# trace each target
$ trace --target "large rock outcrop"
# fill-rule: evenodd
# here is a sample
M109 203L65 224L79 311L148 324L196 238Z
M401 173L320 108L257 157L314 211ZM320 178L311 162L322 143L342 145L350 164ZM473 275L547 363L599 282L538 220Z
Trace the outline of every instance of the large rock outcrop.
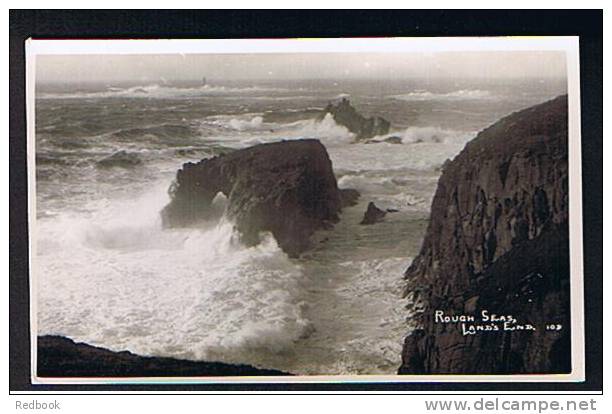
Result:
M347 98L342 98L342 100L336 104L329 103L322 113L323 118L327 113L331 114L337 124L341 125L347 128L351 133L355 134L356 139L360 140L388 134L390 127L390 122L383 118L378 116L367 118L357 112L357 110L352 106Z
M247 365L181 360L172 358L152 357L143 357L127 351L116 352L82 343L76 343L71 339L59 336L39 336L37 343L37 376L42 377L175 377L198 376L267 376L292 375L276 370L260 369Z
M162 211L163 225L172 227L187 226L210 217L214 210L210 205L219 192L228 197L227 215L234 223L245 244L252 245L258 244L260 231L268 231L272 233L282 249L291 256L295 257L311 246L311 237L315 231L331 227L339 218L343 201L343 194L338 188L331 161L324 146L318 140L306 139L258 145L195 163L187 163L178 171L176 180L170 189L172 200Z
M567 96L561 97L510 115L484 130L453 160L445 165L432 205L430 222L421 251L406 272L407 292L419 304L414 311L421 311L417 329L406 337L399 374L469 374L566 373L571 371L570 333L568 207L568 159ZM483 320L485 314L510 315L517 320L508 324ZM475 321L446 323L442 318L454 315L475 316ZM462 329L478 325L489 326L491 330L465 334ZM511 330L519 327L536 329Z

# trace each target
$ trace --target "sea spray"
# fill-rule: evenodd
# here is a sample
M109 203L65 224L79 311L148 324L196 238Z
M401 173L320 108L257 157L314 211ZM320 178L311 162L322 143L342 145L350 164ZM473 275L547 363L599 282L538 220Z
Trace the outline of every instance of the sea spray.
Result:
M144 355L169 356L192 359L210 359L238 362L250 361L254 364L266 359L266 353L289 352L293 343L312 329L302 313L302 269L287 258L271 235L265 235L261 244L250 248L241 245L231 222L224 218L215 223L204 223L200 228L162 230L158 216L159 210L168 199L164 190L158 187L134 200L109 200L88 216L64 214L39 221L39 249L35 264L38 271L38 334L62 334L73 339L118 350L127 350Z
M354 141L354 134L350 133L346 128L336 123L331 115L327 114L324 118L320 120L313 118L284 123L280 122L265 122L259 114L250 114L213 116L203 119L200 127L204 133L218 133L225 130L230 131L233 135L230 139L224 141L226 145L231 145L237 148L242 148L264 143L310 138L320 139L327 147L349 144Z

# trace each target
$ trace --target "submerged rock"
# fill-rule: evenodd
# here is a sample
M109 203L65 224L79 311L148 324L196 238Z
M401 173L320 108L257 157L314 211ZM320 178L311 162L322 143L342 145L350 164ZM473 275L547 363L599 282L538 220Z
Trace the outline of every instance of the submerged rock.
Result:
M358 200L359 199L361 195L358 190L352 189L341 189L340 191L342 208L358 205Z
M357 112L355 108L352 106L347 98L342 98L342 100L335 105L331 103L327 105L323 112L322 117L328 113L332 115L336 123L345 127L351 132L355 134L356 139L360 140L370 138L375 136L388 134L390 127L390 122L381 117L366 118Z
M370 202L365 213L363 218L360 224L364 225L368 225L376 223L382 220L386 216L387 212L380 209L373 203L375 202Z
M116 352L82 343L76 343L71 339L59 336L39 336L37 343L37 376L42 377L173 377L198 376L265 376L292 375L277 370L259 369L249 365L194 361L163 357L143 357L127 351Z
M419 328L406 338L399 374L508 374L566 373L571 371L570 337L568 205L568 170L567 95L550 101L510 115L478 134L454 160L445 163L432 205L430 221L421 251L406 271L407 291L424 309L418 322ZM482 314L512 315L517 323L497 324L498 330L463 334L461 325L442 323L434 317L437 310L447 315L474 315L476 324L483 325ZM535 330L509 329L531 325ZM560 330L549 330L546 326L559 324Z
M142 164L142 161L136 153L131 153L124 150L120 150L106 157L99 160L96 165L101 168L109 168L116 167L127 168L135 166Z
M343 201L332 168L331 161L324 146L318 140L306 139L258 145L194 163L187 163L178 171L176 181L170 189L172 200L161 212L164 226L175 227L186 226L211 217L211 202L220 191L228 198L227 215L233 221L245 244L254 245L260 242L260 232L267 231L272 233L282 249L294 258L312 245L310 238L315 231L332 227L339 219Z

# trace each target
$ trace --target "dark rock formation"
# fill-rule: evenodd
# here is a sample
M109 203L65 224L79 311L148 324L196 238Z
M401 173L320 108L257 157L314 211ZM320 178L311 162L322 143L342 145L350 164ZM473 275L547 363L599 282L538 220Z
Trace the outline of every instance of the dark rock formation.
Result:
M363 218L360 224L364 225L368 225L376 223L382 220L386 216L387 212L380 209L373 203L375 202L370 202L365 213Z
M419 322L420 327L405 339L400 374L505 374L566 373L571 371L569 285L567 96L562 96L550 101L510 115L484 130L452 161L445 164L432 205L430 222L421 251L406 272L407 291L423 309ZM520 325L529 324L537 330L507 330L499 323L500 330L463 335L460 324L436 322L435 313L438 309L446 315L476 315L476 323L480 323L483 309L498 315L512 315ZM548 324L561 324L562 330L546 330Z
M120 150L108 156L97 161L97 167L102 168L110 168L115 167L128 168L142 164L142 161L137 154L128 152L124 150Z
M360 194L357 190L353 189L341 189L340 191L342 208L358 205L358 199L360 198Z
M352 133L354 133L358 140L370 138L375 136L388 134L390 126L390 122L381 117L366 118L357 112L355 108L351 105L348 99L344 98L335 105L331 103L325 108L321 118L330 113L333 117L336 123L345 127Z
M172 358L150 357L139 356L127 351L116 352L82 343L76 343L72 340L61 336L39 336L38 340L37 355L37 376L42 377L173 377L196 376L267 376L292 375L276 370L260 369L247 365L230 364L215 362L205 362L182 360Z
M295 257L311 246L310 238L316 230L329 228L338 221L342 206L342 197L337 185L330 160L325 148L318 140L307 139L258 145L195 163L187 163L178 171L175 183L170 189L172 200L162 211L162 218L165 226L187 226L210 217L212 199L221 191L228 199L227 215L234 223L247 246L259 243L259 232L270 231L275 237L281 248L291 256Z

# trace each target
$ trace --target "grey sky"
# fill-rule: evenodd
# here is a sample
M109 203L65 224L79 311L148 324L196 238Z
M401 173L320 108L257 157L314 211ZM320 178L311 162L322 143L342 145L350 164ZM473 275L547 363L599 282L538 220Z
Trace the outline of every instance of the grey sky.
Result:
M415 77L467 77L486 78L551 77L562 78L566 76L565 54L561 52L453 52L423 53L388 53L248 54L220 54L112 55L37 55L36 72L37 80L43 82L80 82L133 80L144 81L156 81L162 78L169 80L197 80L204 76L212 80L267 79L370 78L396 79Z

